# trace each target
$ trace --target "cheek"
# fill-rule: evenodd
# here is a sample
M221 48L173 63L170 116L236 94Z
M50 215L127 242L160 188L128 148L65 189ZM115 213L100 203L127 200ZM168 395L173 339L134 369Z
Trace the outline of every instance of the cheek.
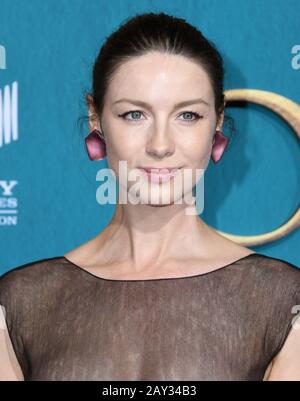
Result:
M184 156L189 162L190 166L193 167L203 168L203 165L205 165L208 158L210 156L212 143L212 134L210 130L202 130L197 132L192 135L187 135L181 145L181 149Z
M119 169L126 168L129 170L136 164L135 161L139 156L143 147L142 138L125 131L118 130L110 131L108 135L109 135L109 139L107 142L107 161L110 168L113 169L117 177L119 177ZM121 161L127 163L122 163L119 165Z
M141 136L136 128L132 127L133 128L127 127L124 123L122 124L117 120L112 120L106 129L108 137L108 153L110 153L111 158L116 158L122 160L128 160L135 156L140 141L141 143Z

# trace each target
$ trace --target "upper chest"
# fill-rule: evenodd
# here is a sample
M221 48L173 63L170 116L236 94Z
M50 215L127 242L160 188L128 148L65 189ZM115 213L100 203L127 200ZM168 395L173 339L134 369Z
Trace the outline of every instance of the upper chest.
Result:
M104 380L146 380L150 379L171 380L196 380L214 377L225 378L249 375L253 366L264 358L264 328L263 321L256 320L256 331L254 337L253 328L253 316L260 316L245 299L240 299L239 286L229 288L214 280L183 279L174 281L162 280L154 282L99 282L79 287L75 285L57 296L45 311L45 316L35 320L33 337L27 339L27 347L31 361L38 361L36 375L49 375L78 376Z

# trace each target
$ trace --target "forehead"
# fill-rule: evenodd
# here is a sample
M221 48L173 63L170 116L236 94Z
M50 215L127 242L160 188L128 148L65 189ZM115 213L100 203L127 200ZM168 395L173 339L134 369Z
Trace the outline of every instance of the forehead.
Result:
M150 52L144 55L132 58L128 61L124 62L116 71L109 85L107 92L108 99L112 101L122 97L126 97L138 99L147 99L151 101L173 102L173 100L202 97L209 102L213 98L213 93L209 78L202 66L187 57L179 55L173 55L156 52Z

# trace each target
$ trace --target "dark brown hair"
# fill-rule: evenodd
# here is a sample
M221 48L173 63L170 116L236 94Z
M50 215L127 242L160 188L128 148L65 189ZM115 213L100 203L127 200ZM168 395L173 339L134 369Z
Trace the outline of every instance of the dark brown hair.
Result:
M94 63L93 70L92 91L85 96L92 96L95 109L98 116L101 116L103 110L105 93L112 78L114 73L123 62L133 57L139 56L151 51L157 51L174 55L183 55L193 60L201 65L208 75L214 93L215 105L215 111L218 118L224 109L224 95L223 91L224 71L222 57L212 42L205 38L201 32L195 27L188 23L183 19L160 12L161 13L149 13L139 14L124 21L122 25L106 39ZM226 118L232 120L231 116Z

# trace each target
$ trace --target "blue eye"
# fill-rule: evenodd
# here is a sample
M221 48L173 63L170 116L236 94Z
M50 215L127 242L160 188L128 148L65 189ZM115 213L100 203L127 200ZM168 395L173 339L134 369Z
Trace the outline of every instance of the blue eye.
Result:
M141 120L138 118L126 118L126 116L131 114L137 116L137 115L141 115L142 113L138 110L134 110L127 112L119 115L119 117L120 117L126 120L137 121Z
M203 116L201 116L197 113L195 112L188 111L184 112L180 115L187 115L191 117L186 119L182 119L187 122L192 122L197 120L201 118L203 118ZM194 116L194 119L190 118L193 117Z
M134 118L141 116L143 113L141 111L137 110L133 110L117 115L125 120L132 121L139 121L142 119L140 118ZM187 115L191 117L187 118L184 118L183 121L188 122L188 123L193 122L201 118L203 118L204 117L198 114L199 113L188 111L184 111L186 112L181 113L181 115ZM129 115L132 115L133 118L125 118Z

